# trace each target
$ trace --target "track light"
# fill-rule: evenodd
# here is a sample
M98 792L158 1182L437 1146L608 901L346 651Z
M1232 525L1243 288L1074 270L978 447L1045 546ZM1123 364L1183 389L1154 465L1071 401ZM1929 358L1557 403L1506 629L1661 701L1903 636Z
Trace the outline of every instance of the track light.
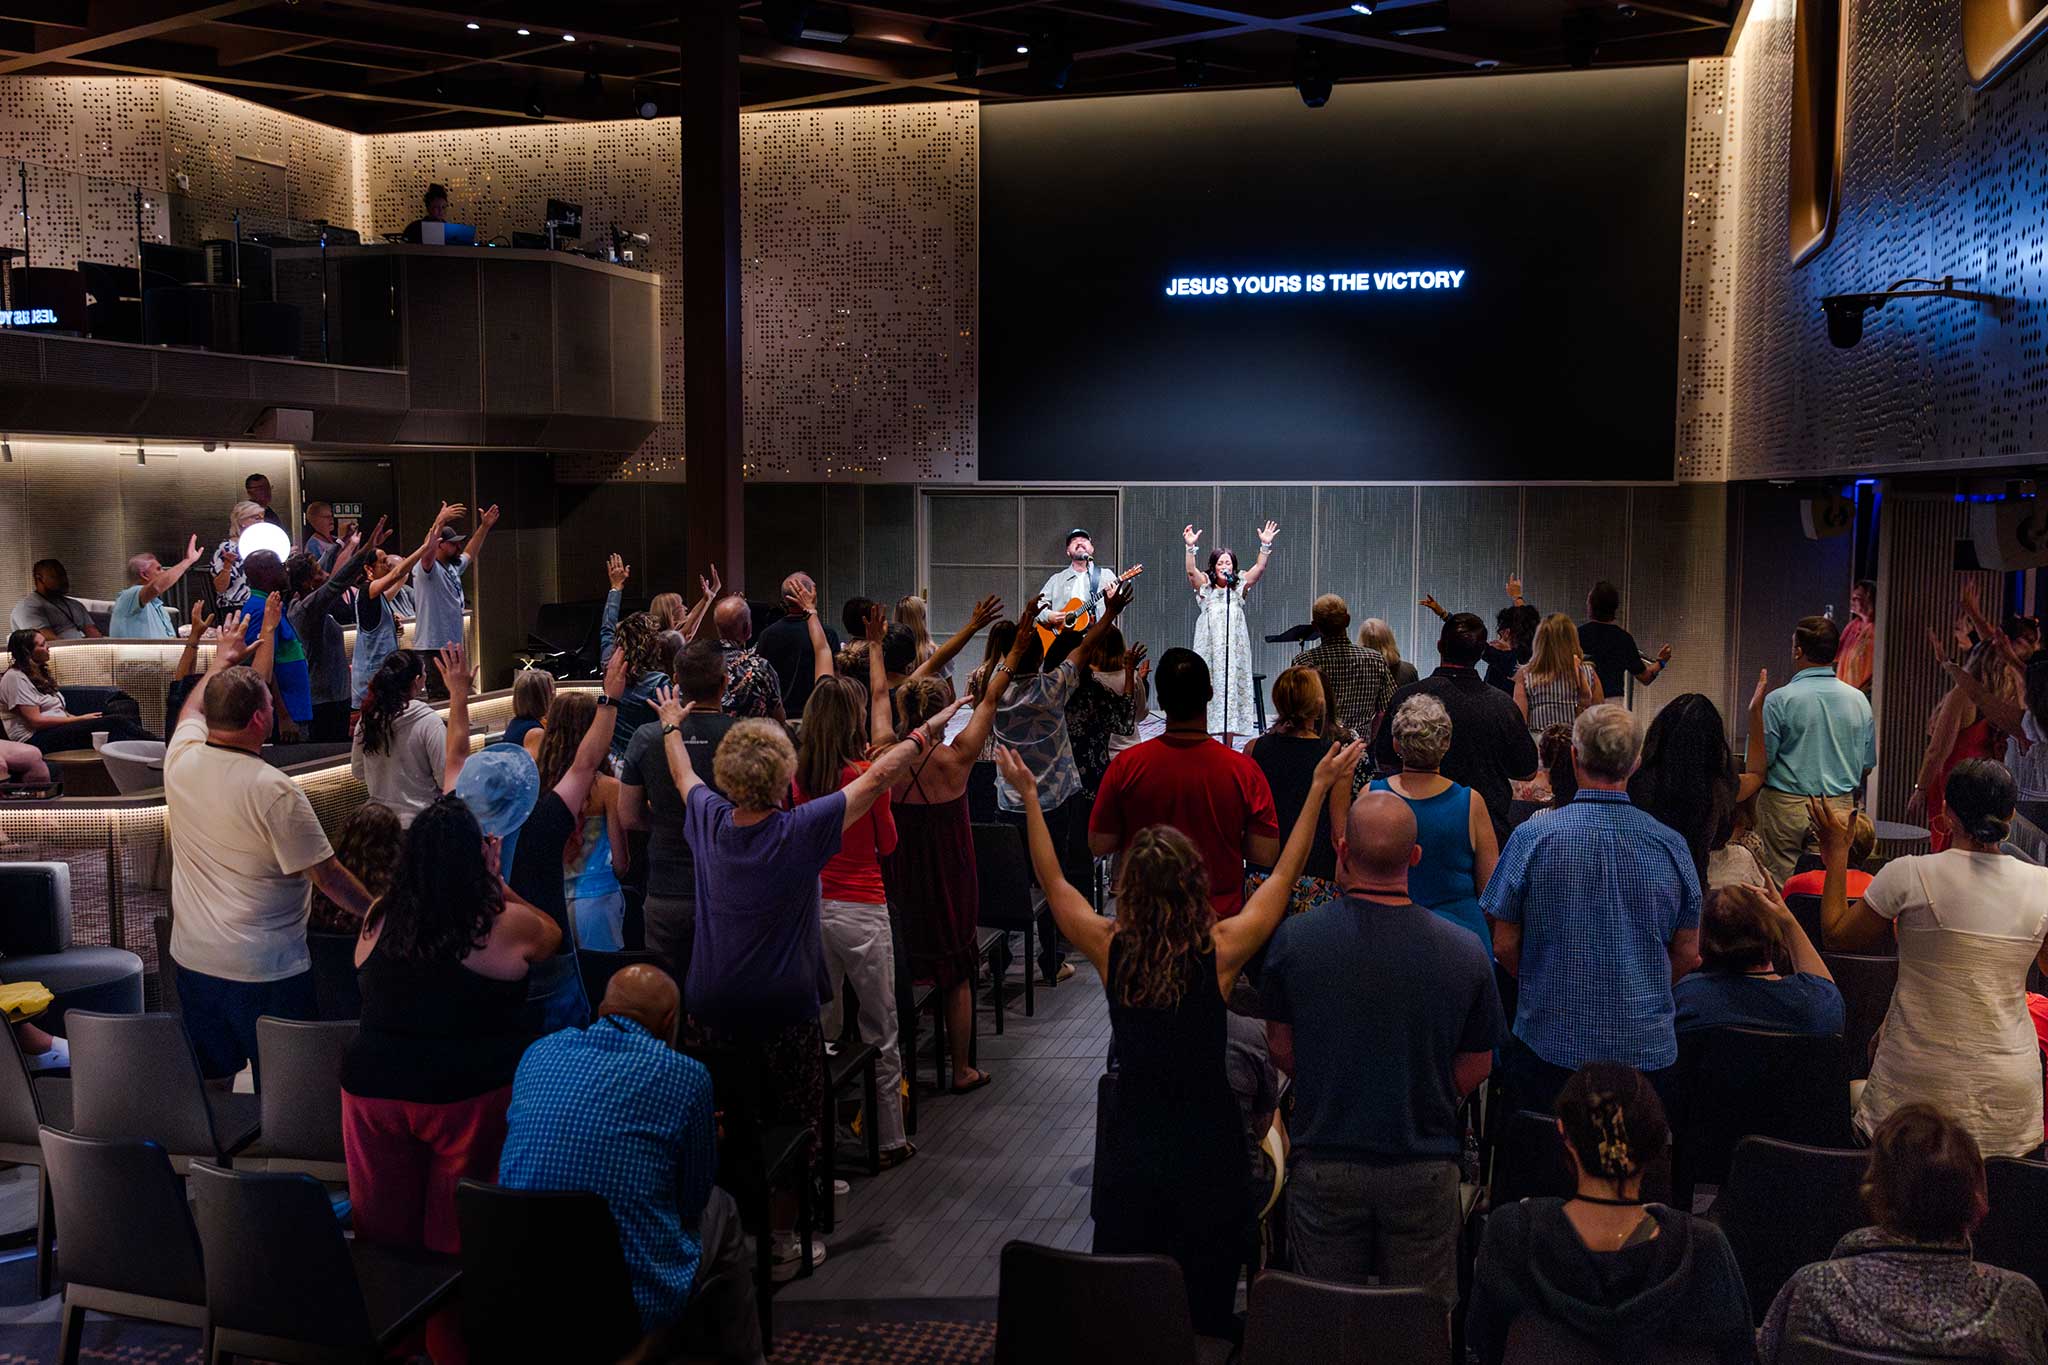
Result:
M577 41L574 33L565 33L560 36L564 42L573 43Z
M1942 297L1986 301L1986 296L1956 288L1957 277L1945 276L1938 280L1920 277L1903 278L1882 291L1824 296L1821 300L1830 341L1836 348L1852 348L1862 337L1866 313L1882 310L1892 299L1911 297ZM1924 288L1907 288L1908 285L1931 286ZM1962 282L1971 282L1968 276Z
M653 87L642 85L635 85L632 92L633 106L638 117L644 120L654 119L659 113L659 102L657 93Z
M1365 0L1353 0L1349 7L1353 11L1363 16L1370 16L1373 12L1373 6Z
M465 26L468 31L480 31L481 25L475 21L468 21Z
M516 30L517 36L526 37L531 36L531 30L527 28L521 27Z
M1302 39L1297 46L1294 84L1305 106L1311 109L1319 109L1326 105L1333 91L1333 80L1328 71L1324 52L1321 45Z
M763 0L761 7L762 18L773 37L782 42L792 44L801 41L813 7L812 0Z

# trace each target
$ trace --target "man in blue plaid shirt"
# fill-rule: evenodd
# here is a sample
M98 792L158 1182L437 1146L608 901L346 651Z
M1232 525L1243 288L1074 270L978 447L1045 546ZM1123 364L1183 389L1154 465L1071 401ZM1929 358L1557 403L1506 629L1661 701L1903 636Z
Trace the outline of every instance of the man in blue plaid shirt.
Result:
M713 1271L735 1266L738 1273L718 1275L722 1293L688 1327L730 1345L717 1358L758 1359L760 1347L736 1206L729 1195L713 1186L716 1158L712 1085L705 1067L671 1047L682 1002L673 979L654 965L633 965L612 976L596 1020L585 1029L561 1029L530 1046L515 1073L499 1182L515 1189L593 1192L605 1198L614 1217L642 1324L649 1332L676 1322Z

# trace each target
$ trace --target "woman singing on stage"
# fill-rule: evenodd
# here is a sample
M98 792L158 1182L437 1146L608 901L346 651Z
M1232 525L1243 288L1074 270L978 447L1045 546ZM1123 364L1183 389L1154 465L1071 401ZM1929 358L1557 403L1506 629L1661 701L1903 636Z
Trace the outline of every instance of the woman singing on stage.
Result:
M1206 573L1195 564L1200 531L1191 524L1183 529L1187 577L1201 607L1192 648L1209 666L1213 691L1208 710L1208 730L1230 743L1235 735L1255 733L1256 726L1251 674L1250 642L1244 612L1244 598L1266 568L1279 527L1270 518L1258 532L1260 549L1256 564L1239 575L1233 551L1220 546L1208 555Z

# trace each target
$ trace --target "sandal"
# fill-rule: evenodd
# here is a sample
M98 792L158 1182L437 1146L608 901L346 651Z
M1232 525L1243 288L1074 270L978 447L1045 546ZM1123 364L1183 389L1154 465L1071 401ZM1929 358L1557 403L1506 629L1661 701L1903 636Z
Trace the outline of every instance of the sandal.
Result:
M992 1074L985 1070L977 1069L974 1080L964 1083L955 1081L951 1088L951 1093L957 1095L980 1089L992 1083Z
M880 1154L880 1169L885 1171L903 1165L916 1154L915 1144L907 1142L901 1146L882 1150Z

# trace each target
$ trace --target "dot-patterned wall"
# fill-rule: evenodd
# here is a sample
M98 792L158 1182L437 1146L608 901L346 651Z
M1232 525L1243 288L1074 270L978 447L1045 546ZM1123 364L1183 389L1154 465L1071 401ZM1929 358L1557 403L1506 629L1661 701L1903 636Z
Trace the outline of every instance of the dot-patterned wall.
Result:
M1733 217L1733 278L1725 344L1730 360L1729 477L1737 478L2012 463L2048 450L2048 366L2041 299L2048 287L2048 60L2037 53L1991 90L1972 91L1963 59L1959 5L1918 0L1845 0L1849 76L1840 204L1833 240L1799 270L1788 263L1787 186L1795 0L1755 0L1726 68L1732 155L1724 156L1718 193ZM1994 296L1990 302L1907 299L1868 315L1862 341L1846 351L1830 345L1819 300L1825 294L1879 290L1904 276L1973 277L1964 287Z
M30 226L37 264L89 260L135 264L133 186L149 192L144 233L188 243L231 233L237 207L248 231L323 220L378 235L418 217L421 189L434 180L451 189L451 217L474 224L484 238L541 230L549 197L581 203L587 237L619 227L651 235L644 259L664 280L661 313L665 421L637 452L560 458L556 471L565 482L683 478L679 125L672 119L359 136L196 85L152 78L0 77L0 155L31 162ZM943 483L975 478L978 323L978 114L973 102L754 113L742 117L745 455L749 479ZM20 244L19 189L0 174L0 245Z

